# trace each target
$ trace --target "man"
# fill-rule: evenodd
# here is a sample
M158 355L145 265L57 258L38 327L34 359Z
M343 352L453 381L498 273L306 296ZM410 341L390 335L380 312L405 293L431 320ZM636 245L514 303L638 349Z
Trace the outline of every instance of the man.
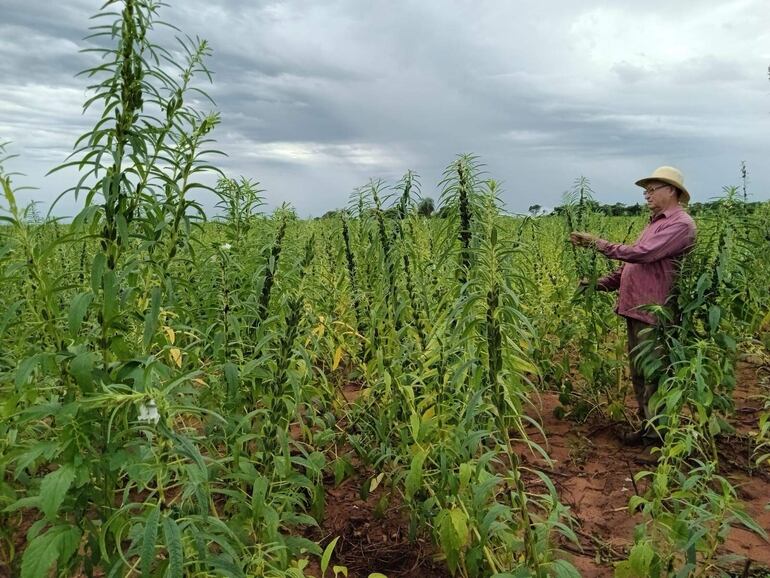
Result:
M642 428L623 438L628 443L641 443L649 433L646 426L654 416L649 407L650 399L657 388L657 383L646 383L645 376L635 359L634 349L646 339L653 338L653 331L645 331L657 323L657 318L639 307L652 304L665 305L673 286L681 258L692 249L695 242L696 228L693 219L681 208L689 202L690 196L683 183L682 173L676 168L664 166L656 169L651 176L636 181L636 185L642 187L647 204L652 214L650 221L634 244L628 245L612 243L587 232L571 232L570 239L575 246L593 248L608 257L622 262L620 267L597 282L597 290L619 292L616 312L625 318L627 323L631 377L639 408L639 415L643 422Z

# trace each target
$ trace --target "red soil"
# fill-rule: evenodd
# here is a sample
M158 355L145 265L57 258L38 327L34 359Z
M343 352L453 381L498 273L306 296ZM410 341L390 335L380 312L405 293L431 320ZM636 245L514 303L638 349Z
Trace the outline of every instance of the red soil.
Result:
M559 404L557 394L546 392L535 405L548 440L546 447L554 463L552 469L545 466L542 460L529 454L525 461L547 472L556 486L563 504L570 506L572 514L578 522L580 549L569 543L562 546L571 554L571 560L584 577L613 577L614 562L625 559L632 543L635 525L644 521L641 514L630 515L627 505L631 495L644 492L644 481L633 483L633 476L641 471L655 469L656 456L649 448L629 447L621 443L613 430L618 426L598 417L581 424L560 420L553 416L553 409ZM736 429L736 435L723 438L719 444L721 472L736 488L746 512L770 535L770 512L766 508L770 501L770 467L757 468L752 460L753 445L750 433L756 431L763 401L770 393L770 372L741 362L738 367L738 385L735 392L736 414L732 422ZM719 554L738 554L751 560L751 569L770 568L770 545L760 537L744 528L734 526ZM532 428L530 432L534 441L543 444L542 437Z
M633 540L634 527L645 520L641 513L631 515L628 510L628 500L635 493L644 494L645 481L633 482L634 475L642 470L655 470L657 457L650 449L623 445L614 431L618 426L597 415L580 424L555 418L553 411L558 404L558 394L546 392L534 404L533 415L541 424L547 436L547 443L533 426L528 432L533 440L547 448L554 465L548 466L539 457L522 451L522 463L546 471L556 487L562 503L569 506L575 521L579 544L560 542L563 557L571 561L585 578L613 577L615 562L626 559ZM423 539L411 543L407 538L408 518L396 498L378 508L378 501L389 491L381 487L365 501L359 497L361 484L368 483L371 476L362 473L327 492L327 518L313 538L326 542L340 535L334 560L349 567L351 577L367 577L369 572L381 572L392 578L397 576L429 578L449 575L448 571L430 560L437 550ZM756 429L764 398L770 394L769 373L742 362L738 368L738 386L735 393L737 410L733 422L738 434L723 439L720 444L721 473L735 486L746 510L760 526L770 533L770 512L764 508L770 501L770 469L752 467L750 432ZM759 536L741 527L734 527L719 554L740 554L751 560L751 574L770 568L770 546ZM352 403L358 396L357 385L346 385L343 390L345 400ZM532 477L527 479L530 490L538 490L539 479ZM742 575L744 564L739 563L732 569ZM309 573L321 576L316 563Z
M342 565L348 569L350 577L367 577L370 573L379 572L391 578L419 576L423 578L442 578L449 575L444 565L434 561L435 549L428 538L420 537L413 541L408 536L409 523L408 514L395 493L389 488L380 486L364 500L360 495L360 489L363 484L369 484L371 477L367 475L358 475L345 481L337 487L327 490L326 514L321 527L306 536L325 544L338 537L327 576L333 576L331 564ZM313 561L308 570L309 575L320 577L321 573L317 561Z

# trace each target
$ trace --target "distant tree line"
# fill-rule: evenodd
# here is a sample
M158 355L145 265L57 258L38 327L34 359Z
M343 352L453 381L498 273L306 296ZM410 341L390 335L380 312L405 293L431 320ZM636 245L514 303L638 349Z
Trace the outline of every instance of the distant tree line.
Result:
M610 216L638 216L647 214L648 208L643 204L626 205L622 203L604 204L594 200L585 200L586 210L604 214ZM688 212L693 215L705 213L718 208L726 202L738 203L750 214L760 206L763 202L742 202L734 200L719 199L714 201L702 203L698 202L688 204ZM417 206L417 212L419 216L445 218L448 208L444 206L436 212L434 200L430 197L423 197ZM550 214L544 211L541 205L535 204L528 208L529 215L535 216L548 214L563 215L567 210L567 206L561 205L554 208ZM384 210L385 217L395 218L399 215L397 205ZM332 218L341 214L343 210L330 210L322 215L321 219Z
M633 205L626 205L622 203L607 204L603 204L593 200L584 201L588 210L611 216L636 216L647 214L647 209L646 205L638 203ZM763 202L741 202L736 200L722 199L709 202L700 202L690 203L687 207L688 212L692 215L702 214L721 207L724 203L739 204L746 212L753 213ZM561 215L568 209L565 205L554 207L553 214ZM529 209L532 214L535 207L540 208L536 205Z
M607 204L603 204L591 199L584 201L585 206L585 210L604 214L610 216L638 216L644 214L646 206L638 203L633 205L626 205L622 203ZM564 204L553 208L553 214L560 215L564 214L569 209ZM529 211L532 212L532 206Z

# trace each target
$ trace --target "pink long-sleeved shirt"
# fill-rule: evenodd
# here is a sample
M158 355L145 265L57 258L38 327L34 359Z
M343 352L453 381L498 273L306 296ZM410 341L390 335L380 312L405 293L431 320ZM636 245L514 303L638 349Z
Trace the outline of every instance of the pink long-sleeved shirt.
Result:
M695 242L696 228L694 221L680 206L674 206L654 216L633 245L627 245L612 243L602 239L596 241L596 249L609 258L624 262L618 269L598 281L598 289L608 291L618 290L619 294L616 308L616 312L620 315L652 324L658 322L653 315L638 309L640 306L652 304L664 305L669 295L678 271L678 267L681 257L691 250Z

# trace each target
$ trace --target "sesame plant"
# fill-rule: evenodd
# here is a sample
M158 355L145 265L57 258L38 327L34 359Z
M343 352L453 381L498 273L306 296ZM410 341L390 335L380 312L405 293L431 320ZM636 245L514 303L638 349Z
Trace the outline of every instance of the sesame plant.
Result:
M543 472L531 472L521 466L518 452L523 448L545 456L544 450L528 438L525 431L529 422L524 410L534 386L529 379L538 372L520 346L532 332L517 303L523 280L515 274L510 243L500 226L496 182L479 183L477 168L463 163L469 158L463 157L448 170L446 202L458 204L447 209L448 221L438 232L439 260L429 267L418 262L420 258L437 259L435 254L411 253L409 262L418 261L415 270L443 269L460 274L445 277L446 289L452 297L428 303L431 323L423 342L417 332L404 333L366 367L364 376L370 388L353 410L357 430L349 439L364 460L385 475L373 478L397 488L410 511L413 535L428 530L433 534L453 576L507 576L523 569L535 575L575 575L572 566L558 556L552 544L555 532L574 539L566 509L559 503L554 489ZM545 481L543 494L528 489L524 479L531 476ZM397 289L409 300L408 282L404 281ZM470 236L456 233L470 223Z
M592 210L594 193L587 178L578 178L572 190L566 194L562 208L566 228L561 238L569 247L567 251L563 251L567 266L576 276L570 279L574 292L569 302L579 313L580 325L564 324L555 330L563 336L560 349L570 349L570 342L574 343L576 359L571 362L577 366L583 387L576 387L575 379L563 377L566 372L561 371L560 390L560 413L580 421L596 408L603 408L603 412L618 420L624 418L624 406L625 388L619 387L625 366L625 353L623 349L622 328L618 316L613 314L610 307L616 296L597 291L597 280L618 264L611 263L597 252L578 249L569 243L569 231L592 231L603 237L608 237L607 221ZM623 242L628 242L627 235Z
M31 519L22 558L7 549L3 561L23 578L100 572L106 575L178 576L208 573L225 576L300 576L307 552L321 555L321 547L290 532L292 527L317 524L308 512L322 512L324 493L318 490L325 462L319 452L298 447L287 432L302 403L315 395L323 406L324 395L305 387L314 373L300 333L306 330L303 287L296 282L312 261L312 241L299 261L292 260L287 272L291 285L275 291L279 264L274 247L266 258L242 247L252 233L257 196L250 183L225 183L219 188L229 203L226 243L206 241L205 215L189 195L203 172L217 171L205 160L213 154L209 140L219 117L193 109L191 94L203 95L193 79L209 75L203 62L209 51L205 42L182 37L173 53L154 42L159 4L135 0L108 3L97 17L91 40L112 45L94 50L103 62L84 72L93 82L87 108L103 107L97 126L78 140L72 159L61 166L80 169L82 177L72 191L84 204L64 233L54 224L41 226L31 221L32 209L19 207L9 174L3 176L3 285L29 298L4 304L4 325L14 329L12 343L4 332L2 386L6 402L2 416L5 517ZM255 322L273 325L262 356L249 366L242 353L255 347L242 338ZM255 299L242 299L245 286L239 273L265 279ZM281 232L292 222L285 210L273 220ZM198 284L217 289L208 294L196 294ZM254 387L277 393L272 397L259 396ZM80 262L73 272L58 263Z

